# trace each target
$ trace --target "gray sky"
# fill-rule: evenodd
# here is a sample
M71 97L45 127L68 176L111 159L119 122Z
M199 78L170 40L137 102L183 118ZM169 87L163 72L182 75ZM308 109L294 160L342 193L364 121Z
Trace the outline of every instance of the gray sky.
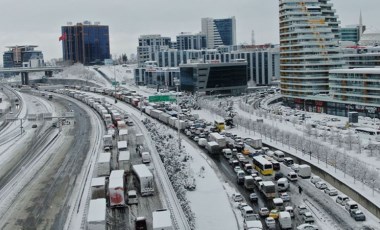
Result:
M62 26L68 22L99 21L110 28L110 38L111 54L136 53L137 40L139 35L148 34L160 34L164 36L171 36L173 41L179 32L199 32L201 28L201 17L221 18L235 16L237 28L237 43L251 42L251 31L255 30L255 39L257 44L268 43L278 43L278 0L240 0L236 1L226 0L144 0L113 0L109 1L101 0L37 0L33 1L27 0L0 0L2 11L0 15L0 46L3 52L6 46L27 44L38 45L38 49L43 51L46 60L62 57L62 51L61 44L58 40ZM362 10L363 23L373 30L378 30L380 26L377 25L379 17L375 18L380 6L380 0L331 0L336 10L342 25L358 24L360 10ZM0 58L2 63L2 54Z

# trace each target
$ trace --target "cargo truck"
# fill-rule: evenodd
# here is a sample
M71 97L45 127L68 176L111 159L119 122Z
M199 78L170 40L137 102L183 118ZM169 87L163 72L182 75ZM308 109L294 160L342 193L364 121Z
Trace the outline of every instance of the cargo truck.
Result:
M97 178L92 178L91 183L91 199L106 198L106 196L105 191L106 191L105 187L106 183L105 181L106 177L95 177Z
M247 144L253 148L258 149L262 148L262 139L258 138L250 138L246 140L246 144Z
M209 136L209 141L214 141L218 144L220 148L224 148L226 145L226 141L225 137L221 135L218 133L210 133Z
M132 167L134 178L134 182L135 186L139 191L141 194L141 196L145 196L154 195L154 180L153 175L147 167L147 166L143 164L139 164L137 165L133 165Z
M126 129L120 129L119 132L119 141L127 141L128 137L128 130Z
M304 178L310 178L311 176L311 168L310 166L305 164L302 164L298 166L298 172L297 172L299 177Z
M141 133L135 135L136 139L136 145L142 145L144 140L144 138L143 134L139 134Z
M113 147L112 139L112 135L104 135L103 138L103 147L106 148L106 147L111 148Z
M292 222L291 217L289 212L285 211L283 212L279 212L279 215L278 220L280 225L280 229L292 229Z
M106 209L107 211L106 204L106 200L103 198L99 199L90 200L87 218L87 228L85 229L94 230L103 230L107 229L106 214Z
M160 209L162 210L157 210L152 213L153 221L153 230L174 230L171 217L170 211L165 209Z
M124 174L124 170L113 170L109 178L108 194L109 196L109 203L111 207L124 207L125 205L125 185Z
M214 141L210 141L212 142L207 142L206 147L205 145L206 150L210 153L208 154L214 155L218 155L220 152L220 147L218 143Z
M126 173L129 173L130 171L130 164L131 166L130 157L130 152L128 151L120 151L119 154L118 163L119 169L124 170L125 170Z
M99 156L97 164L97 175L100 176L107 176L110 174L111 164L111 154L108 152L104 152L106 153L100 153Z

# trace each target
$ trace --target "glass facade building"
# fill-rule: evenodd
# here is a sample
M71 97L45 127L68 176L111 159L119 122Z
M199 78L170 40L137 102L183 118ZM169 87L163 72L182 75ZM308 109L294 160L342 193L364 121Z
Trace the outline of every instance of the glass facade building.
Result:
M235 17L230 17L232 18L219 19L207 18L203 18L201 19L202 29L202 33L206 35L207 41L207 48L213 49L214 48L225 45L227 46L232 45L236 45L236 22Z
M222 94L237 95L246 92L247 86L247 64L244 60L243 62L229 63L198 63L184 64L180 65L180 84L181 90L193 92L203 92L207 94Z
M86 65L103 64L105 59L110 59L111 55L110 54L109 31L109 27L104 25L92 24L88 22L78 23L76 25L72 25L62 26L61 31L62 35L66 35L66 39L62 40L63 57L64 61L68 61L71 63L76 63L78 62Z
M176 36L176 46L178 50L199 50L207 48L207 44L206 35L205 35L201 33L196 34L186 33L182 33Z
M9 50L3 53L3 66L4 68L25 67L39 67L44 65L43 53L40 51L34 49L38 46L26 45L28 46L13 46L7 47Z

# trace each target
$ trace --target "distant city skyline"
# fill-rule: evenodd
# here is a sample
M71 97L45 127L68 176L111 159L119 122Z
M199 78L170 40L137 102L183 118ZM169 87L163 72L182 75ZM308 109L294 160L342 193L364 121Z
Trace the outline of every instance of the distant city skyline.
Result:
M236 20L236 32L237 44L246 43L250 44L252 30L254 30L256 44L271 43L279 44L278 17L278 1L254 0L239 0L236 4L226 0L219 0L216 6L215 1L199 0L185 2L169 0L156 1L152 0L143 2L136 0L126 2L122 0L115 0L108 2L97 0L83 0L79 2L73 0L63 1L40 0L37 5L34 1L19 1L3 0L3 4L7 9L0 14L0 18L3 23L0 26L0 45L2 53L7 50L6 46L21 45L35 45L44 53L45 61L55 58L62 58L62 46L58 39L61 34L61 27L68 22L76 23L87 20L109 26L110 34L110 49L112 55L116 55L136 53L136 48L138 44L138 36L148 34L158 34L171 37L173 41L180 32L191 32L196 33L201 31L201 18L205 17L220 18L235 16ZM379 31L380 27L377 23L377 11L380 6L380 2L372 0L331 0L333 4L342 26L358 24L361 9L363 17L363 24L367 26L367 30L374 31Z

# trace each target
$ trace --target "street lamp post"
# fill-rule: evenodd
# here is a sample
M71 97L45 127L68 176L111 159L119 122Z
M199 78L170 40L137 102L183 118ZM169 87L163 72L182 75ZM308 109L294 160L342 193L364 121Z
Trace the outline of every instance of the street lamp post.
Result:
M180 117L178 116L181 110L180 107L178 99L179 95L177 94L179 94L179 90L180 82L179 78L175 78L177 79L174 79L174 83L176 87L176 103L178 111L177 111L178 113L177 118ZM178 125L177 124L178 134L178 142L179 150L181 149L181 145L180 130L180 124L179 119L177 119Z
M115 105L117 102L116 93L116 89L117 83L116 78L115 65L115 63L113 67L114 71L114 88L115 92L114 90L115 98Z

